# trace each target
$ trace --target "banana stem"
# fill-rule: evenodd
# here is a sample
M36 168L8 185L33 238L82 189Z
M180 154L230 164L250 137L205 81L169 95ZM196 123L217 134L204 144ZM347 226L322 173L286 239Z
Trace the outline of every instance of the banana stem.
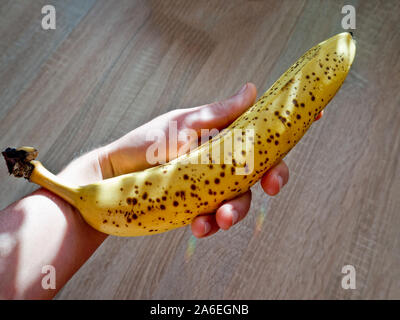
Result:
M78 187L70 185L49 171L43 166L41 162L33 160L34 161L30 161L34 168L30 176L29 181L37 184L51 191L59 196L75 207L78 195Z
M70 185L50 172L38 161L34 160L38 154L37 150L31 147L22 147L17 149L13 148L8 148L1 153L4 157L10 174L12 174L16 177L23 177L27 179L31 182L35 183L53 192L71 204L75 206L78 195L78 187L76 186Z

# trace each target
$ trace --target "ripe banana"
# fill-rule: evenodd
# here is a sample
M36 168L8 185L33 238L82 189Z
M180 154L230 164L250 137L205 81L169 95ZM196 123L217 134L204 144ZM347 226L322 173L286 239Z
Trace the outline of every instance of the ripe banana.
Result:
M44 168L40 162L33 160L37 153L34 148L7 149L3 154L6 158L9 171L16 176L23 176L55 193L77 208L88 224L104 233L120 236L135 236L150 235L163 232L189 224L197 215L214 212L222 203L243 193L259 180L267 170L282 159L298 142L310 126L315 118L334 96L345 80L355 55L355 43L350 33L341 33L313 47L285 72L259 100L226 129L196 149L167 163L142 171L123 175L84 186L70 186ZM242 134L238 139L242 146L228 153L232 158L227 157L227 145L232 145L232 134L236 130L241 130ZM244 131L254 133L247 138ZM201 159L211 160L206 165ZM251 158L252 168L246 160ZM214 156L224 161L215 161ZM244 174L237 174L240 170L244 170Z

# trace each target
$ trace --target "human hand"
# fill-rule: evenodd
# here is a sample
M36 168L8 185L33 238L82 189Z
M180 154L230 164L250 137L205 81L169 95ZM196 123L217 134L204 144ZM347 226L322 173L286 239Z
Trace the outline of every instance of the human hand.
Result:
M187 129L194 129L200 137L200 129L216 129L221 130L229 125L255 102L257 94L255 84L247 83L237 94L226 100L188 109L177 109L161 115L106 146L99 149L97 155L99 167L97 180L108 178L148 168L152 166L146 159L146 149L156 141L146 139L148 133L155 129L162 131L167 139L166 159L170 160L179 154L169 154L168 136L170 121L175 121L177 125L177 137ZM213 234L220 229L228 230L231 226L242 220L248 213L251 201L251 190L234 199L226 202L218 208L214 214L202 215L195 218L191 226L193 234L199 238L205 237ZM281 162L267 171L261 180L261 186L268 195L275 196L288 181L289 177L289 170L285 162ZM181 150L184 145L190 145L193 141L188 140L177 140L177 150ZM322 113L315 119L317 120L321 117Z

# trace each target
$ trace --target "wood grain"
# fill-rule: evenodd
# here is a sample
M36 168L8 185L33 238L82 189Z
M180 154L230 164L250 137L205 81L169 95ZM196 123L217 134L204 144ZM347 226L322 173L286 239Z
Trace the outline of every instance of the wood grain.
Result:
M9 1L0 2L0 145L35 145L48 168L56 172L81 153L108 142L161 114L173 109L191 107L231 96L246 80L255 83L261 92L268 88L298 57L313 45L341 31L342 5L352 3L357 13L357 56L347 80L327 109L323 120L315 124L286 159L290 169L290 182L278 196L271 198L263 194L259 185L253 188L252 208L245 220L227 232L219 232L208 239L194 240L188 227L155 236L129 239L110 237L59 293L58 299L400 299L400 121L400 30L398 26L400 3L396 1L134 1L127 0L51 1L57 9L57 30L41 30L41 7L49 1ZM7 176L5 164L0 162L0 208L4 207L36 188ZM341 288L342 266L352 264L357 270L357 290L345 290Z

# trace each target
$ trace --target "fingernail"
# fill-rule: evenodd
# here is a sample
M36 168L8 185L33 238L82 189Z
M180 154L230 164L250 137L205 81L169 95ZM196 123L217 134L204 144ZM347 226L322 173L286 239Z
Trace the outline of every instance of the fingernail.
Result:
M236 96L241 94L245 92L247 88L248 84L247 83L237 92Z
M236 224L238 222L239 216L238 212L237 211L232 209L231 211L232 217L232 225Z
M203 235L205 235L211 230L211 226L210 223L206 222L204 222L204 231Z
M280 191L283 186L283 179L279 174L277 177L279 185L279 189Z

